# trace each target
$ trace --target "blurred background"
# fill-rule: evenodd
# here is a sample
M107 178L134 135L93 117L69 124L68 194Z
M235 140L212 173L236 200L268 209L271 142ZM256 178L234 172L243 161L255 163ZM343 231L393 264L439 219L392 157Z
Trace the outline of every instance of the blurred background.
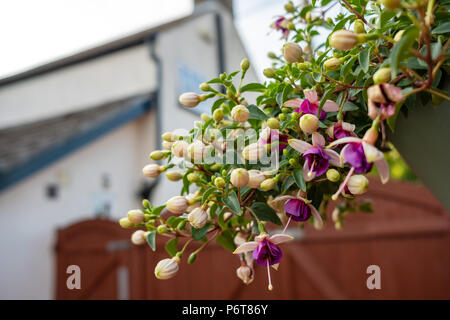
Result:
M222 73L236 70L244 56L253 64L246 81L263 80L262 70L271 65L266 52L280 53L282 42L279 34L269 28L270 23L283 14L285 1L265 0L164 0L94 0L86 1L64 0L3 0L0 5L0 37L3 43L0 64L0 259L0 299L7 299L376 299L450 298L450 220L447 212L421 184L395 150L388 155L394 181L382 187L375 177L366 198L373 201L374 214L355 213L348 216L342 231L334 230L332 222L321 232L308 229L296 230L296 241L286 246L285 258L279 272L273 273L275 291L266 291L265 269L257 269L255 282L246 287L235 275L239 260L218 245L212 245L200 255L194 265L183 265L178 276L170 281L158 281L152 276L156 262L165 257L164 242L159 242L156 254L147 247L131 246L130 237L132 231L121 229L116 222L129 210L140 207L141 198L148 198L157 206L180 191L181 185L161 179L152 182L141 175L141 168L149 162L148 152L160 147L160 133L190 126L209 105L187 110L178 103L179 93L199 90L197 85ZM366 285L367 267L374 264L381 267L382 290L369 290ZM68 265L80 265L82 290L69 290L66 285Z

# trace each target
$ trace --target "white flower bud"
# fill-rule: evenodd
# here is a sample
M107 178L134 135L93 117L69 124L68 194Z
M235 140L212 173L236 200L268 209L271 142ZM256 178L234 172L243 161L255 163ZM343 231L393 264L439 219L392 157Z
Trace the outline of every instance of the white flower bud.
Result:
M302 57L303 51L300 46L296 43L290 42L288 42L284 44L282 49L282 53L287 63L303 62L303 58Z
M183 174L181 172L177 171L169 171L165 173L168 180L173 181L178 181L182 179L183 178Z
M368 189L369 184L369 180L363 175L355 175L351 176L348 182L347 186L349 190L352 194L357 195L364 194Z
M144 214L141 210L137 209L135 210L130 210L127 215L129 221L134 224L139 224L143 222L144 220Z
M131 242L136 245L141 245L146 243L146 232L142 230L138 230L134 232L131 237Z
M206 223L208 219L208 215L207 212L200 207L197 207L190 212L188 216L188 222L195 228L202 228Z
M166 150L171 150L173 143L171 142L166 141L162 141L162 145L161 143L163 149Z
M180 95L179 100L180 103L185 106L191 108L196 107L200 101L200 95L194 92L188 92Z
M248 109L243 105L236 105L231 111L231 116L233 119L234 120L238 122L246 122L248 119L250 115L250 113Z
M151 178L156 178L160 175L161 171L161 167L159 165L155 164L148 164L150 165L146 165L142 170L144 176Z
M319 125L319 119L314 115L310 114L306 114L302 116L301 117L299 121L299 125L302 131L306 133L310 134L314 132L318 129Z
M187 154L189 155L190 160L193 160L198 163L202 161L205 150L205 146L201 141L197 140L196 140L188 146L187 150Z
M188 207L188 203L185 197L183 196L174 196L168 200L166 204L166 208L171 212L175 214L180 214L185 213Z
M181 158L186 154L188 146L188 143L184 141L180 140L173 143L171 150L174 155Z
M345 30L339 30L332 33L329 40L329 45L334 48L340 50L349 50L356 46L359 42L358 34L355 33L351 31Z
M249 177L248 186L251 188L259 188L261 183L265 180L265 176L261 171L252 169L248 171Z
M249 174L247 170L242 168L238 168L236 169L235 169L231 172L230 181L235 187L243 187L247 185L249 181Z
M134 225L129 219L125 217L126 218L121 218L119 221L120 226L123 228L128 229L133 227Z
M244 148L242 152L244 159L251 161L256 161L262 157L264 153L264 148L257 143L252 143Z
M167 258L160 261L158 263L155 268L154 273L156 277L157 278L162 280L167 279L169 279L175 276L179 269L179 260L178 256L173 258Z
M178 139L178 135L172 132L166 132L161 136L163 140L169 142L173 142L177 140Z
M250 267L245 265L238 268L237 267L236 273L238 278L242 280L244 284L250 284L254 279L254 275L253 271Z

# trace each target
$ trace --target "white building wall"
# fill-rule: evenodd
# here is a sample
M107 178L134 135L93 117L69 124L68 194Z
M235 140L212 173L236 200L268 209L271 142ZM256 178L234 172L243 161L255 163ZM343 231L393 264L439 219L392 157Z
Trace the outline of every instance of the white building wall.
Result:
M143 179L140 169L147 162L148 156L145 150L154 148L152 139L145 139L149 129L154 127L154 114L149 114L120 128L64 158L47 168L6 190L0 193L0 224L2 228L0 246L0 299L53 299L56 277L54 249L57 229L66 227L80 220L94 217L93 210L98 198L104 196L101 186L101 176L106 173L111 177L111 187L108 193L112 199L111 217L115 219L125 216L128 210L140 207L140 201L134 196ZM49 183L57 183L60 187L59 198L50 201L45 194L45 188Z

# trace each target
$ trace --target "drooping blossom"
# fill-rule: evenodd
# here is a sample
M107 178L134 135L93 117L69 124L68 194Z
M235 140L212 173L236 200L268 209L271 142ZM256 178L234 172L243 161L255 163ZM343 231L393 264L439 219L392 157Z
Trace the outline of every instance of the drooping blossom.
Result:
M354 133L355 127L355 125L340 120L327 128L326 132L328 136L328 141L332 141L346 137L356 137L358 136Z
M313 90L304 90L305 100L298 98L292 99L285 102L284 106L293 108L297 108L293 111L297 113L308 114L312 114L316 116L321 120L326 117L326 112L336 112L339 110L339 106L334 102L330 100L326 100L323 106L319 117L318 112L320 104L320 101L318 97L317 92Z
M355 137L347 137L336 140L326 147L330 148L340 144L346 144L341 151L341 157L344 163L350 164L351 168L349 172L337 191L332 197L333 201L337 199L339 194L343 191L353 173L365 173L369 172L374 164L377 167L382 183L386 183L389 179L389 167L384 157L383 153L370 143L368 143L362 139Z
M392 84L386 83L375 85L368 88L367 92L368 96L368 115L371 119L375 119L379 116L381 120L387 119L395 114L395 104L403 100L403 96L402 92L400 88Z
M273 287L271 283L270 272L270 266L275 266L281 261L282 257L282 252L278 245L278 244L289 241L293 240L292 236L284 234L277 234L270 236L266 233L262 233L254 239L255 241L246 242L237 247L233 253L236 254L247 253L245 252L253 251L253 257L258 264L267 267L269 286L268 284L268 289L272 291Z
M278 150L281 151L287 147L288 143L288 136L284 134L279 133L279 131L274 129L271 129L267 127L262 132L258 141L258 144L261 145L271 144L273 142L278 142Z
M312 134L312 145L302 140L294 139L290 139L288 142L291 147L303 155L306 160L303 167L303 174L305 181L309 181L321 175L327 171L330 163L335 166L341 167L341 161L338 153L330 149L324 148L325 144L325 140L323 136L316 132Z
M282 33L282 39L287 39L288 35L289 35L290 31L288 27L290 20L284 17L279 17L278 19L273 22L270 26L272 28L278 31L281 31Z

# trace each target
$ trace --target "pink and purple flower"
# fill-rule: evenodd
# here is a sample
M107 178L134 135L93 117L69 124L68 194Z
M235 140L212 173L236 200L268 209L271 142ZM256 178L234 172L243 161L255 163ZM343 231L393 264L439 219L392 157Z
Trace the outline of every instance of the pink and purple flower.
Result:
M322 121L326 116L326 112L336 112L339 110L339 106L334 102L330 100L326 100L323 106L319 117L318 113L320 102L318 98L317 92L313 90L304 90L305 100L298 98L292 99L285 102L284 106L288 107L295 108L294 112L304 114L312 114L316 116Z

